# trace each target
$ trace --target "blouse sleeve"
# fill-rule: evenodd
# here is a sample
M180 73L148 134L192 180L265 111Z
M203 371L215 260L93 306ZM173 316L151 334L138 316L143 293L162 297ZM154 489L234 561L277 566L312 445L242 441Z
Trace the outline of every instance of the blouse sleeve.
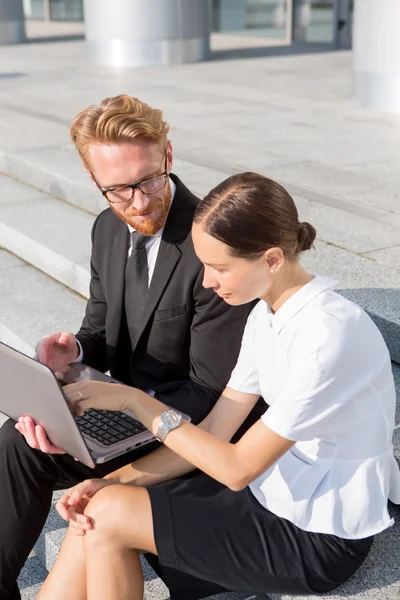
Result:
M252 311L249 316L246 325L242 339L241 347L237 363L232 373L227 386L235 390L246 393L261 395L257 367L255 359L254 330L256 317L257 305Z

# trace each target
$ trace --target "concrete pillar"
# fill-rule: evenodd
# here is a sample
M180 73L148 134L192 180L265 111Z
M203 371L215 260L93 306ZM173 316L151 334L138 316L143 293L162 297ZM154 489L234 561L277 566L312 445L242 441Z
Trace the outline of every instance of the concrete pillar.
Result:
M303 42L307 41L307 30L311 22L311 0L293 0L293 41L299 42Z
M178 64L206 60L210 54L209 36L210 32L210 0L84 0L84 9L86 29L86 36L90 58L95 63L115 67L133 67L164 64Z
M24 21L23 0L0 0L0 45L7 44L21 43L25 41L25 30Z
M356 0L354 9L353 24L353 65L355 77L355 91L356 97L363 106L392 113L400 113L400 0Z

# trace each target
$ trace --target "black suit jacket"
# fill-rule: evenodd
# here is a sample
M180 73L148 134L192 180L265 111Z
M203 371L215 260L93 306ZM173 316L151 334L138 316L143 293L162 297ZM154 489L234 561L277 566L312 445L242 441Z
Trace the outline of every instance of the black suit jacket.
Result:
M176 176L171 175L177 189L165 226L147 299L140 338L135 348L131 348L126 322L124 303L124 278L130 237L128 227L109 209L102 212L93 224L90 296L81 328L77 335L83 349L84 362L104 372L109 369L112 375L122 381L140 388L151 388L161 400L191 415L194 423L199 422L210 410L226 384L237 359L245 322L253 304L231 308L211 290L202 287L203 268L195 254L191 236L191 227L195 208L199 201Z

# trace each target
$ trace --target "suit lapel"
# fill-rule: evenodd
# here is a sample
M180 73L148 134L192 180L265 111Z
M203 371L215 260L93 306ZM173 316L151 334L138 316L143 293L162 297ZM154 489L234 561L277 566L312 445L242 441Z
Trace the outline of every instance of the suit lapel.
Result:
M109 314L107 314L107 338L112 346L116 346L119 338L122 312L124 301L125 279L125 271L130 237L128 227L121 223L121 228L114 238L112 243L108 277L109 285L107 286L108 294L108 298L107 302L108 306Z
M197 204L198 200L175 175L170 175L176 185L175 195L172 204L164 229L150 286L148 293L142 324L139 334L138 341L142 334L160 299L181 257L182 253L181 249L182 243L190 233L191 229L194 211Z

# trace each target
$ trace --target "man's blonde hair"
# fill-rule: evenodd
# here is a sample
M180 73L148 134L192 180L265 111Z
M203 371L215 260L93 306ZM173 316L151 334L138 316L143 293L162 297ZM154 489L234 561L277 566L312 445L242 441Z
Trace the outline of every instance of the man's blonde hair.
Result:
M89 166L88 150L91 145L101 143L105 144L142 141L157 143L166 143L169 126L163 119L162 111L151 107L137 98L124 94L104 99L99 106L93 105L80 112L75 118L70 129L71 137L80 155L85 166Z

